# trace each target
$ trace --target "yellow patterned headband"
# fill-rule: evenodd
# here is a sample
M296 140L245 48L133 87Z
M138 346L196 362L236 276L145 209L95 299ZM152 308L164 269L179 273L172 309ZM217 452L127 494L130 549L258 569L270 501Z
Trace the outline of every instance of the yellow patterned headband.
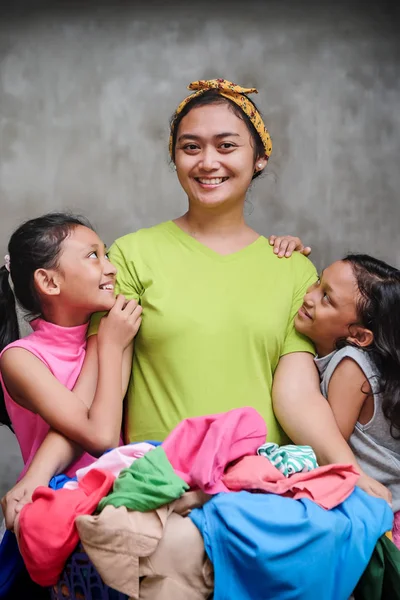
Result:
M212 80L201 80L190 83L187 89L196 90L183 100L178 107L175 114L175 118L171 125L169 145L169 151L172 158L173 154L173 142L174 122L176 118L186 105L194 99L209 90L216 90L218 94L229 99L239 106L243 112L247 115L255 128L261 139L265 150L265 158L268 159L272 151L272 142L268 131L265 126L261 116L253 104L244 94L258 93L257 88L244 88L224 79L216 79Z

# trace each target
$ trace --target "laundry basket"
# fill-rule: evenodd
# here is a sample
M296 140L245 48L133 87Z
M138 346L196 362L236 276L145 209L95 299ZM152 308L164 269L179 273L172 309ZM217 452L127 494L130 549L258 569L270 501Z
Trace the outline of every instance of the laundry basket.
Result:
M128 596L106 586L97 571L84 551L81 545L79 545L68 561L57 584L51 588L51 600L128 600Z

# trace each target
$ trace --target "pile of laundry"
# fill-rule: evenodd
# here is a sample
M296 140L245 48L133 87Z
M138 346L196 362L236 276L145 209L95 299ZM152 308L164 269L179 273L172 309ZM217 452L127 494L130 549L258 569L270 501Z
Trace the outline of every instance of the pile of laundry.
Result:
M247 407L215 415L186 419L177 426L162 444L150 441L123 446L109 451L89 466L78 471L75 478L59 477L57 489L41 487L36 490L30 503L22 509L16 531L20 551L32 580L43 586L55 585L69 556L80 542L106 584L133 598L139 598L139 560L154 553L162 539L167 521L174 512L189 517L203 536L206 551L214 570L214 600L272 598L306 600L314 596L326 600L348 600L371 557L378 539L392 527L393 514L385 500L371 497L355 486L359 475L351 465L318 466L314 453L310 447L265 443L267 434L264 420L254 409Z

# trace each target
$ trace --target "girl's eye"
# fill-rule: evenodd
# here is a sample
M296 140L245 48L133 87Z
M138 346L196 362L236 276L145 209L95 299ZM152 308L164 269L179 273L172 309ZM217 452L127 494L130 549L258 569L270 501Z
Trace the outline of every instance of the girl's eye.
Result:
M108 260L110 260L109 255L108 253L105 253L105 258Z
M89 254L89 258L98 258L97 252L95 251L94 251Z
M330 299L327 293L324 293L323 296L324 301L328 303L330 302Z

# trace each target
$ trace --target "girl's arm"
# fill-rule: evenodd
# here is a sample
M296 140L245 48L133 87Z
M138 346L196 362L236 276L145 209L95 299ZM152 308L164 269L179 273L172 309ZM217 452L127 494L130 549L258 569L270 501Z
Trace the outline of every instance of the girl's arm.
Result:
M361 410L368 397L368 395L372 393L370 385L364 373L360 367L352 358L346 357L339 364L334 371L329 383L328 394L328 401L340 431L345 440L348 441L360 416Z
M311 354L303 352L286 354L280 360L275 373L272 394L274 411L278 420L285 431L294 443L310 445L315 452L320 464L330 464L334 463L351 464L361 473L357 485L372 495L384 498L390 503L392 498L388 489L362 472L353 453L341 433L329 404L320 392L318 373Z
M119 439L122 416L122 369L124 349L128 346L139 328L141 310L136 301L129 301L124 308L124 299L121 295L107 316L101 322L98 337L99 375L93 404L88 409L88 399L78 395L75 391L69 391L58 381L38 358L25 349L19 348L11 348L2 355L1 366L4 381L13 399L24 407L38 414L54 429L58 431L90 453L96 455L103 453L105 449L116 446Z
M31 502L33 492L39 486L47 486L53 476L63 472L69 465L81 455L83 451L81 447L51 428L46 437L37 451L27 471L22 479L1 499L1 503L7 528L12 529L14 524L15 517L26 503ZM75 385L74 390L90 409L95 395L98 373L98 346L97 335L89 336L83 368ZM133 342L124 350L123 359L123 371L122 376L123 384L121 398L125 396L131 372L133 347Z

